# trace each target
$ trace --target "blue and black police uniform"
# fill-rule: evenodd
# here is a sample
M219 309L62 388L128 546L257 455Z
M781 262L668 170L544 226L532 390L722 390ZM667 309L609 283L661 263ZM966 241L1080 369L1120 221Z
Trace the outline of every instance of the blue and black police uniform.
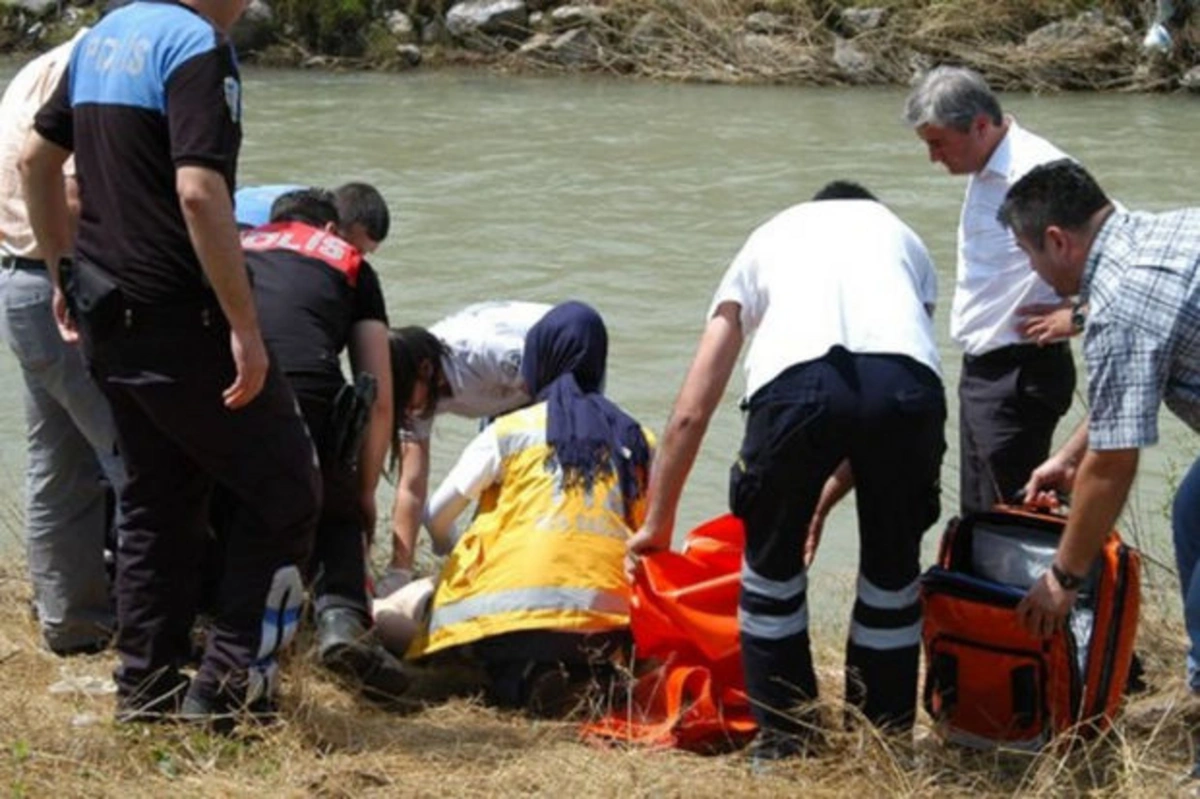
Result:
M275 655L296 628L302 594L300 570L310 551L320 493L313 449L289 387L273 363L260 396L236 412L224 407L221 393L236 379L228 326L192 247L175 186L177 168L200 167L221 173L232 194L241 135L241 82L232 45L205 17L178 2L141 0L108 15L80 41L59 87L37 116L35 128L42 137L75 153L81 203L74 266L67 284L89 366L110 402L130 479L121 495L117 584L118 714L124 718L177 708L186 680L178 670L191 651L190 636L199 597L209 495L218 482L241 498L240 510L222 551L221 575L204 656L187 692L186 707L217 711L270 697L277 669Z

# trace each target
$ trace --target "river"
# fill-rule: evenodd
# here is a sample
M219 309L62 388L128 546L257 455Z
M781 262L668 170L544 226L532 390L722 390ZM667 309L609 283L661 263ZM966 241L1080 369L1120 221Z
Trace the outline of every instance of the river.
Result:
M943 523L957 507L957 353L946 334L953 281L955 229L965 183L927 160L924 147L900 121L903 90L703 86L567 77L514 77L467 71L351 74L249 69L245 81L245 140L240 172L241 183L296 182L331 185L353 179L371 181L389 199L393 232L373 260L382 275L392 324L428 324L470 302L492 298L589 301L605 315L611 335L608 394L652 428L660 432L695 346L711 294L732 257L754 226L835 178L855 179L873 190L924 238L937 263L941 292L936 318L951 411L943 476L943 520L925 540L930 553ZM1180 96L1064 94L1049 96L1005 95L1005 110L1086 163L1109 193L1132 208L1159 209L1196 203L1200 172L1196 98ZM727 470L740 436L740 369L721 404L684 495L678 533L725 508ZM1165 546L1163 503L1168 487L1197 451L1197 440L1164 410L1161 445L1147 453L1126 527L1136 526L1157 551ZM20 377L11 357L0 361L0 494L17 503L24 460ZM853 569L857 549L852 501L846 501L830 520L816 572L845 575ZM446 471L475 426L447 419L436 426L433 456L435 478ZM15 71L10 62L0 64L0 81ZM390 487L380 491L381 507L390 501ZM1069 420L1082 418L1078 399Z

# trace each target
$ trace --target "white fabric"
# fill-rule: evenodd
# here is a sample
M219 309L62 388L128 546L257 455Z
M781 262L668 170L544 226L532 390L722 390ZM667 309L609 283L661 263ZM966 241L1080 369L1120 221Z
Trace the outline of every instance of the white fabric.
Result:
M828 200L801 204L784 211L753 232L722 279L709 310L710 319L724 301L738 303L743 334L754 337L745 361L748 397L791 365L815 359L839 345L854 353L893 354L908 356L941 374L930 310L936 302L936 276L930 256L918 236L883 204L865 200Z
M0 100L0 164L4 165L0 173L0 253L34 259L40 257L28 218L16 165L27 134L31 130L36 113L54 91L66 67L75 44L89 29L83 28L69 41L54 48L26 64L11 81ZM71 157L64 166L64 175L74 175L74 163Z
M473 500L477 500L485 489L492 485L499 479L501 468L501 454L494 426L490 425L468 444L454 466L430 499L424 511L423 523L430 532L435 554L444 555L453 549L461 533L456 522L457 518Z
M474 304L436 323L429 331L447 345L449 352L441 364L453 396L438 400L435 414L449 413L470 418L490 418L523 406L531 400L520 374L526 332L552 308L547 304L512 301L494 301ZM410 438L428 439L434 421L428 418L415 421Z
M1034 303L1058 303L1062 300L1031 268L1028 258L1019 248L1011 232L998 221L997 214L1010 187L1037 165L1069 157L1049 142L1022 128L1009 117L1009 129L982 170L969 178L958 230L958 253L956 286L951 311L950 334L968 355L979 355L1009 345L1028 342L1018 332L1017 308Z

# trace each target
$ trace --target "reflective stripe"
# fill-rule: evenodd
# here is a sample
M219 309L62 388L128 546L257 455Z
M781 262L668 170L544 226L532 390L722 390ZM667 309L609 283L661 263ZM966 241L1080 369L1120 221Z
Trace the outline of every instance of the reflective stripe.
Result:
M781 616L752 613L739 608L738 615L739 630L743 633L758 638L777 640L797 635L807 630L808 624L807 602L800 609L793 613Z
M543 610L553 610L565 612L578 611L612 614L629 614L629 595L597 590L560 587L515 589L469 597L462 600L435 608L430 621L430 636L444 628L482 617L512 612Z
M857 581L857 598L867 605L882 610L895 610L904 609L919 602L919 579L915 580L900 590L892 591L880 588L860 574Z
M261 626L259 647L256 658L256 662L266 661L289 644L294 636L298 627L304 595L302 580L298 568L293 565L279 568L273 575L266 599Z
M922 625L920 621L905 627L890 629L868 627L856 621L852 621L850 631L850 639L853 644L876 650L888 650L904 648L917 645L921 642Z
M762 596L781 600L785 600L793 598L806 590L807 584L806 572L802 571L795 577L786 581L777 581L766 578L754 571L743 558L741 574L741 578L743 590Z

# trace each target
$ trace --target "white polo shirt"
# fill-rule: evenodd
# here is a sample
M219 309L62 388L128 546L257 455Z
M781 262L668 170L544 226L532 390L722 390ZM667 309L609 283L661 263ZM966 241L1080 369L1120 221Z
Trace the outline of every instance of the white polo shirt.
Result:
M745 361L748 398L790 366L821 357L836 345L855 353L894 354L911 357L940 375L940 364L931 317L937 294L936 276L930 256L920 238L883 204L865 200L829 200L799 204L777 215L752 233L721 281L709 310L710 319L722 302L737 302L744 336L754 336Z
M529 404L531 398L521 376L521 368L526 332L552 308L548 304L514 301L491 301L471 305L433 325L429 331L444 343L450 351L442 360L443 371L452 391L452 396L439 399L434 414L449 413L469 418L490 418ZM429 439L433 423L432 418L417 420L405 438Z
M1026 255L1020 250L1012 233L998 221L997 214L1010 187L1037 165L1069 157L1049 142L1022 128L1010 117L1008 130L983 169L969 178L958 230L957 276L950 321L951 338L969 355L979 355L1011 344L1028 343L1017 330L1017 308L1031 304L1061 302L1061 298L1032 269Z

